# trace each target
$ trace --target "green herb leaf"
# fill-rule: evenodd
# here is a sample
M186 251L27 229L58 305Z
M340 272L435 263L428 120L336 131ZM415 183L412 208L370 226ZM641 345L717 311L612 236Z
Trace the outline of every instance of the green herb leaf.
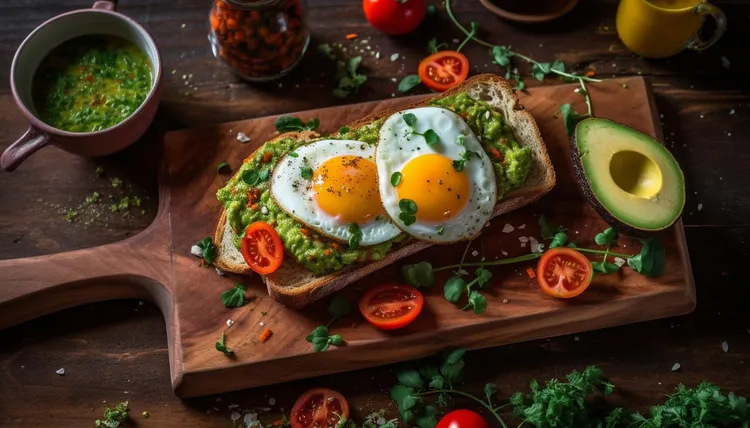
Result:
M563 104L560 108L566 131L569 137L572 136L575 131L576 124L584 117L578 113L574 110L570 104Z
M349 223L348 230L351 235L348 241L350 249L356 249L359 247L362 237L362 232L358 224L354 223Z
M403 212L409 214L416 214L418 209L417 205L416 204L413 200L409 199L402 199L400 200L399 201L399 209Z
M464 168L465 164L465 160L461 159L457 160L453 160L452 163L453 168L458 172L462 172Z
M456 349L447 354L444 362L440 368L440 372L445 379L450 383L457 382L460 378L465 364L463 360L463 357L466 351L465 349Z
M310 180L313 178L313 169L308 165L303 165L300 170L300 174L303 179Z
M331 342L330 338L317 338L317 337L313 339L313 351L316 352L324 352L328 350L330 346L330 342Z
M350 130L351 129L347 126L344 126L340 128L338 132L339 132L339 134L343 135L347 134Z
M298 158L299 154L293 151L289 153L289 156L293 158Z
M351 311L351 304L347 298L341 294L337 294L332 297L327 306L328 313L337 320L339 320L347 316ZM326 336L328 333L326 330Z
M122 423L127 422L129 418L129 401L125 401L118 404L113 408L105 406L104 410L103 419L95 421L95 426L99 427L114 428L120 427Z
M258 172L254 170L250 169L243 172L242 177L243 182L250 186L254 186L258 184L260 180L260 177Z
M390 393L390 397L395 401L400 409L404 406L402 404L406 398L412 395L415 391L415 389L406 386L401 384L398 384L392 388Z
M432 405L427 405L424 409L422 415L418 417L416 421L416 425L420 428L434 428L438 422L436 415L437 413L437 408Z
M408 126L413 127L416 123L417 119L415 115L411 113L407 113L402 116L404 121Z
M445 380L442 375L438 374L434 374L436 375L432 376L428 386L433 389L442 389L445 383Z
M427 6L426 11L427 15L433 15L437 13L437 7L433 4L431 4Z
M402 173L397 171L391 174L390 180L391 184L395 187L399 185L402 179Z
M322 54L328 58L332 60L336 60L336 56L334 55L332 47L328 44L322 44L317 47L318 52Z
M218 250L213 242L211 237L207 237L200 241L196 244L202 251L202 256L205 262L212 265L216 258Z
M437 234L440 236L442 236L444 232L444 225L441 225L437 231Z
M521 91L525 90L526 86L525 82L524 81L520 79L520 76L516 76L515 78L516 80L516 84L514 88L515 89L519 91Z
M402 266L401 270L404 280L410 285L417 288L421 288L431 286L434 281L434 274L432 266L429 262L423 261L415 264Z
M397 376L400 383L408 387L416 389L422 389L424 386L424 382L421 377L419 373L415 370L406 370L398 372Z
M535 63L532 68L532 76L536 79L540 81L544 80L546 74L550 73L551 65L550 63Z
M491 51L493 62L499 65L504 67L509 65L512 54L511 50L506 46L494 46Z
M225 343L226 341L226 336L224 332L222 332L220 339L220 341L216 342L215 345L216 350L217 350L223 353L227 356L232 356L234 355L234 351L226 347Z
M491 272L485 268L479 267L475 272L475 277L476 275L478 286L483 287L488 283L492 276Z
M456 303L464 293L466 289L466 284L464 280L459 276L454 276L447 280L444 286L444 297L452 303Z
M561 61L556 61L551 64L550 70L553 71L557 71L563 73L565 72L565 64Z
M610 247L615 246L618 238L618 233L614 228L610 227L602 232L595 235L595 242L599 245Z
M329 332L328 327L324 326L317 326L309 336L308 334L307 338L306 338L308 342L313 342L314 337L315 338L327 338Z
M242 284L238 282L235 282L233 288L225 291L221 294L221 299L224 304L226 308L234 308L244 306L246 303L245 295L246 287Z
M628 259L628 265L637 272L650 276L656 276L660 275L663 269L664 259L664 250L660 243L654 238L650 238L642 242L642 248L640 253Z
M217 173L221 174L225 172L229 172L231 169L226 161L223 161L218 164L216 169Z
M421 84L421 78L415 74L405 76L399 83L398 90L401 92L407 92Z
M427 129L422 135L424 138L428 146L432 146L436 144L440 141L439 137L435 131L431 129Z
M341 335L335 334L337 335L334 335L330 336L330 343L335 346L341 346L343 343L343 339Z
M264 182L264 181L268 180L268 179L270 175L270 170L268 169L263 169L258 173L258 177L260 182Z
M336 79L338 83L333 92L334 96L338 98L344 98L353 93L357 92L362 84L364 84L367 80L367 76L358 72L358 69L362 61L362 56L358 56L349 59L348 61L337 61L337 68Z
M449 407L451 404L450 396L448 394L444 393L440 393L437 398L436 402L441 408Z
M539 218L538 223L539 223L541 236L543 239L548 240L553 239L557 233L567 230L560 225L549 222L543 213Z
M497 388L495 384L491 383L486 383L483 389L487 402L491 407L492 405L492 398L497 392Z
M482 294L475 290L471 290L469 297L469 303L473 309L475 314L481 314L485 311L487 304L487 300Z
M600 261L593 261L592 266L593 270L599 272L603 273L608 274L615 272L621 268L617 264L608 262Z
M300 118L292 116L283 115L278 118L275 122L275 127L278 132L286 132L310 130L314 130L318 128L319 124L319 119L315 118L306 123L303 122Z
M554 235L554 236L549 246L550 249L564 246L568 238L567 234L563 232L559 232Z
M413 215L402 212L400 213L399 214L399 218L403 223L406 227L416 222L416 217Z

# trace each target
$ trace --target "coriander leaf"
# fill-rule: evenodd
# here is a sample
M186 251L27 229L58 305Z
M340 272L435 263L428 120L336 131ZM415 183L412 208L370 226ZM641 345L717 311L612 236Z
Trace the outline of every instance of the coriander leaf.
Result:
M202 240L196 244L202 251L202 256L205 262L212 265L216 258L217 254L217 249L215 245L210 237L207 237Z
M437 374L433 376L432 377L429 383L429 387L435 389L442 389L445 383L445 380L442 375L438 374Z
M571 242L567 244L567 247L570 248L577 248L577 245L573 242Z
M415 370L406 370L398 373L397 377L400 383L408 387L416 389L421 389L424 387L424 383L419 373Z
M602 232L595 235L595 242L599 245L610 247L615 246L618 237L618 233L614 228L610 227Z
M532 76L536 79L540 81L544 80L546 74L550 73L551 63L535 63L532 68Z
M408 226L412 224L416 221L416 217L414 215L401 212L399 215L399 219L402 221L405 226Z
M260 180L259 173L254 170L250 169L243 172L242 177L243 182L250 186L255 186Z
M465 140L466 136L462 134L460 134L457 138L456 144L464 146L465 144Z
M516 86L513 88L519 91L521 91L525 90L526 86L526 85L524 81L520 79L520 76L516 76Z
M409 75L405 77L399 82L398 89L401 92L407 92L421 84L421 79L418 75L414 74L413 75Z
M234 351L226 347L225 343L226 341L226 336L224 332L222 332L221 336L219 341L215 343L215 348L219 351L223 353L227 356L232 356L234 355Z
M491 383L486 383L483 390L488 404L492 405L492 398L496 393L497 392L497 388L495 384Z
M335 334L337 335L334 335L330 336L330 343L335 346L341 346L343 343L343 339L341 335Z
M402 199L400 200L399 201L399 209L403 212L409 214L416 214L418 209L417 205L416 204L413 200L409 199Z
M284 115L277 118L275 122L275 127L277 131L282 132L298 131L306 129L304 123L297 117Z
M450 383L458 381L462 373L465 364L463 360L459 359L456 363L450 363L446 361L441 367L441 373L446 380Z
M318 52L322 54L328 58L332 60L336 60L336 56L333 54L333 50L329 44L322 44L317 47Z
M550 69L552 71L565 72L565 64L561 61L556 61L552 63Z
M307 336L307 341L312 343L314 338L319 338L323 337L327 339L329 331L327 327L325 326L317 326L309 336Z
M309 165L305 165L301 167L300 172L301 177L307 180L308 180L312 179L313 175L313 171L311 167Z
M617 264L608 262L600 261L593 261L592 266L593 270L599 272L603 273L608 274L615 272L621 268Z
M481 314L485 311L487 304L487 300L482 294L475 290L472 290L469 296L469 303L473 309L475 314Z
M408 395L408 396L404 398L400 406L402 410L409 410L413 408L420 402L420 398L417 396L412 395Z
M347 316L351 311L351 304L348 299L341 294L337 294L332 297L327 306L328 313L337 320L339 320Z
M234 308L244 306L246 303L244 292L246 291L246 287L242 284L238 282L235 282L233 288L225 291L221 294L221 299L226 308Z
M340 128L338 132L339 132L339 134L343 135L347 134L350 130L351 129L347 126L344 126Z
M434 274L432 265L428 262L424 261L415 264L402 266L401 271L403 277L408 284L417 288L427 287L432 285L434 281Z
M563 232L560 232L555 234L549 246L550 249L564 246L568 238L567 234Z
M312 119L305 124L305 129L308 130L314 130L318 128L320 123L319 117L318 119L317 117Z
M391 184L395 187L399 185L402 179L402 175L401 172L396 171L391 175L390 180Z
M413 127L416 123L417 119L415 115L411 113L407 113L403 115L403 119L406 124L411 127Z
M439 375L439 370L437 366L433 364L428 364L428 365L420 367L418 371L419 371L420 375L425 379L431 379L435 376Z
M628 259L628 265L637 272L650 276L657 276L661 274L663 268L664 258L664 250L660 243L654 238L649 238L649 239L642 241L643 245L640 253Z
M427 129L422 135L424 138L428 146L432 146L436 144L440 141L439 137L435 131L431 129Z
M450 398L448 394L444 393L440 393L437 398L436 402L439 406L444 408L450 406Z
M491 272L488 270L481 267L475 271L475 275L477 279L477 282L480 287L482 287L488 283L492 276Z
M466 284L464 280L459 276L454 276L447 280L444 286L444 297L452 303L456 303L464 293L466 289Z
M566 230L560 225L549 222L543 214L539 217L538 223L540 227L541 237L546 240L554 239L555 234Z
M299 157L298 153L297 153L293 151L289 153L289 156L293 158L297 158Z
M424 414L423 414L417 418L416 423L419 428L434 428L438 422L436 416L437 412L437 408L431 405L427 405L424 409Z
M351 75L356 75L358 69L362 61L362 57L361 56L357 56L349 59L348 66L348 70Z
M494 46L491 51L493 62L501 66L508 66L510 63L510 59L512 54L508 47L504 46Z
M578 113L574 110L570 104L563 104L560 108L566 131L569 137L574 134L577 123L584 117Z
M445 363L450 364L455 364L459 363L462 359L466 352L466 349L460 348L453 350L446 355L445 359Z
M231 169L228 163L229 162L223 161L218 164L216 169L217 171L217 173L221 174L225 172L229 172Z
M330 339L318 340L314 340L317 339L324 339L322 338L315 338L313 341L313 351L316 352L324 352L328 350L330 346Z
M390 397L395 401L400 409L402 408L402 404L405 399L416 391L414 389L400 384L398 384L392 388L390 393Z
M453 160L452 163L453 168L458 172L462 172L464 168L465 164L465 160L461 159L457 160Z

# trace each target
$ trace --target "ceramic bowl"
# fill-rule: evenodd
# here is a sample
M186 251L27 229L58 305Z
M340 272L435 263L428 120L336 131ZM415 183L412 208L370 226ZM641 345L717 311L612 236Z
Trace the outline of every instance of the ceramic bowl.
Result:
M577 4L579 0L537 0L529 2L528 0L480 0L483 6L493 13L506 19L517 22L530 24L548 22L556 19L570 12Z
M19 139L5 150L0 159L0 167L7 171L13 171L26 159L36 151L48 145L53 145L73 154L90 157L108 155L124 149L139 139L153 121L160 100L161 90L162 63L157 46L146 30L133 20L115 11L116 1L97 1L91 9L76 10L52 18L35 29L23 42L14 56L10 74L12 95L19 108L30 122L29 130ZM31 95L32 79L41 62L52 50L63 42L78 36L96 34L115 35L132 42L148 55L153 71L153 78L150 92L139 108L130 116L115 126L95 132L76 133L61 130L44 123L37 117Z

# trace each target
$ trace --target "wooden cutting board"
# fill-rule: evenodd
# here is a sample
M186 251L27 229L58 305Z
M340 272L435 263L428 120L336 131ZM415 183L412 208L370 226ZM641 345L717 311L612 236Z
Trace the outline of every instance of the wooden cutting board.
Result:
M332 331L343 336L347 345L322 353L314 353L305 338L315 327L330 321L323 302L296 312L271 301L257 277L221 277L212 269L199 267L198 259L190 255L190 247L204 236L212 236L221 207L214 195L225 179L216 173L216 164L225 160L235 167L274 131L275 116L168 133L165 138L165 155L159 177L159 212L152 226L132 238L114 244L55 255L0 261L0 329L64 308L107 299L136 298L154 301L164 313L167 326L172 380L175 393L184 398L369 367L428 356L450 346L481 348L685 314L695 307L695 290L681 221L659 238L667 251L664 273L658 278L647 278L626 268L612 275L598 275L588 291L570 302L546 297L524 271L534 263L492 268L493 278L487 289L488 307L483 316L461 311L442 297L443 274L426 294L425 309L417 321L403 330L387 333L372 328L357 312L332 326ZM482 237L488 260L529 253L529 247L522 248L518 237L539 237L538 215L542 213L570 230L571 239L590 246L594 234L608 227L580 195L569 157L568 141L561 119L556 117L560 104L572 102L579 112L586 109L581 95L574 93L575 85L538 87L521 96L522 103L534 114L556 169L558 185L538 203L494 220ZM650 88L643 78L612 79L590 87L597 115L620 121L661 139L661 132ZM323 132L330 132L369 113L413 102L417 96L293 113L305 119L319 117ZM465 243L446 247L432 247L407 259L404 264L428 259L435 266L459 262ZM369 286L398 280L398 264L384 269L345 289L345 293L354 303ZM253 301L240 309L225 309L219 295L236 281L244 282ZM236 358L227 358L213 347L225 329L228 347L235 350ZM624 238L618 251L637 253L641 244ZM274 334L265 344L258 343L257 336L268 326ZM253 141L242 145L235 137L244 131ZM478 241L469 251L469 261L477 260ZM501 232L506 223L516 227L513 233Z

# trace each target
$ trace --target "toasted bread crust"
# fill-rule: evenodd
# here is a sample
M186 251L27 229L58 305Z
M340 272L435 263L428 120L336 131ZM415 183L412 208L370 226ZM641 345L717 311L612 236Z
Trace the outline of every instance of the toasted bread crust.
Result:
M515 132L523 128L526 137L519 143L526 145L534 145L537 164L532 166L542 175L538 179L539 183L523 187L507 194L495 205L492 218L529 204L537 200L552 189L555 183L555 174L545 146L533 116L520 105L518 98L510 84L499 76L484 74L472 78L460 85L436 97L398 108L373 113L349 125L349 129L356 129L403 110L427 105L430 101L465 92L487 88L503 93L504 105L493 105L496 109L501 110ZM352 265L338 271L320 276L316 276L302 266L292 261L285 261L277 271L270 275L262 277L270 296L280 303L293 308L299 308L337 291L349 284L373 272L434 244L411 239L401 244L385 256L383 260L360 265ZM233 233L226 225L226 211L221 214L214 238L220 254L215 264L224 271L240 274L253 273L246 264L233 261L226 255L236 248L227 248L225 233ZM307 140L316 137L316 133L288 133L276 137L273 141L284 138L293 137Z

